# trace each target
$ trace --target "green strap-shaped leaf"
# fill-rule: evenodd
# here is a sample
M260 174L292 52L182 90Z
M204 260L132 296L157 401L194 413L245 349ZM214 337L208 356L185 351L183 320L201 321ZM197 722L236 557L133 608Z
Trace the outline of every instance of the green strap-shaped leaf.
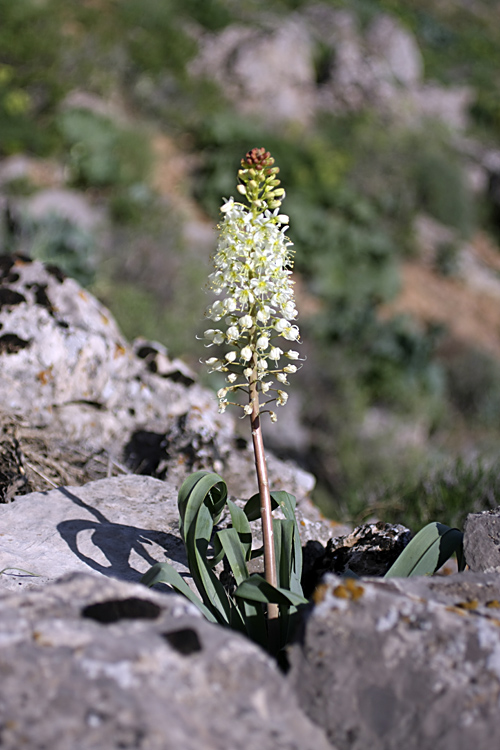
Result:
M237 586L249 577L244 554L244 549L241 544L239 536L237 532L233 527L219 531L217 534L225 553L234 576Z
M244 554L246 562L250 559L252 546L252 534L250 524L246 515L242 509L230 500L226 500L230 511L232 526L238 534L242 546L244 550Z
M255 574L239 585L234 594L236 597L241 598L247 601L258 602L265 604L272 603L289 606L290 605L297 606L308 603L304 597L282 588L275 588L265 580L262 576Z
M182 484L178 494L178 505L181 524L181 534L185 539L192 525L196 520L200 506L205 503L215 524L218 520L226 502L227 496L227 487L222 477L214 473L199 471L188 477Z
M385 575L385 577L407 577L419 575L432 575L456 552L460 563L463 545L463 533L459 530L436 522L432 522L419 531L406 547Z
M300 535L295 512L296 506L296 498L292 495L284 491L274 491L270 493L271 495L271 502L273 510L280 507L287 520L293 521L294 525L294 537L293 552L294 562L291 569L290 584L291 589L300 595L303 592L300 584L302 572L302 551L300 539ZM260 495L257 493L248 500L243 510L249 521L254 521L261 517L260 504ZM254 550L251 554L251 559L263 553L263 547L262 550Z
M195 584L205 605L218 619L222 618L228 624L231 619L231 604L224 588L212 570L212 562L207 555L214 524L219 518L227 499L227 487L223 479L217 474L206 472L197 472L185 480L179 491L178 502L182 532L188 559L188 565Z
M181 576L170 563L164 563L157 563L148 570L141 580L144 585L151 587L157 583L164 583L169 585L178 593L183 595L198 608L207 619L216 624L218 620L189 587Z
M259 492L250 498L246 503L243 509L244 512L250 522L257 520L261 517L260 501L260 497ZM278 502L273 498L274 493L271 493L271 499L272 511L278 507Z

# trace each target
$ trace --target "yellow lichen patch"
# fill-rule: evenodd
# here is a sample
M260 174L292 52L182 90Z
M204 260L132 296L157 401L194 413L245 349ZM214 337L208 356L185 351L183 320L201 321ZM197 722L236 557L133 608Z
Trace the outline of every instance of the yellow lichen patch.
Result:
M500 608L500 603L498 600L494 599L487 602L486 602L485 606L489 608L494 608L492 609Z
M312 597L315 604L318 605L324 600L329 587L327 584L321 584L316 587Z
M41 383L42 385L46 385L49 381L53 379L53 366L50 366L50 367L46 369L41 371L37 373L37 378Z
M337 598L348 599L355 601L359 599L364 594L364 588L355 582L357 581L352 578L347 578L343 584L341 584L334 588L333 593Z
M116 359L117 358L124 355L126 352L126 348L122 345L117 343L115 346L114 358Z
M457 603L456 606L457 607L461 609L468 610L476 610L478 607L479 603L477 599L474 599L466 601Z

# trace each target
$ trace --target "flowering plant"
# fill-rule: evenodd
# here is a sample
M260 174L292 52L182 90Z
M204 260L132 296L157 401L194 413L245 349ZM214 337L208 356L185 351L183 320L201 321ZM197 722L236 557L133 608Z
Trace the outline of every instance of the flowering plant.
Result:
M278 168L274 166L274 159L263 149L252 149L243 160L238 174L241 181L237 189L247 199L249 207L230 198L221 208L224 218L221 228L217 252L214 258L214 270L209 279L209 287L219 298L206 310L206 317L217 323L223 322L225 330L218 328L207 329L204 334L207 346L227 344L229 348L223 358L211 357L205 360L211 371L217 370L226 374L227 385L218 391L219 409L222 413L229 403L242 406L245 415L254 415L259 412L268 411L272 421L277 421L276 413L267 407L275 401L277 406L285 405L288 397L282 386L288 384L287 376L297 371L298 351L292 350L284 351L275 341L280 338L287 342L299 341L299 327L292 322L297 316L293 293L291 243L286 236L288 216L278 213L284 193L277 178ZM250 397L246 406L227 398L239 389L245 390ZM259 392L267 399L259 405ZM283 357L289 362L281 367Z
M242 509L228 499L225 481L217 474L199 471L184 482L179 492L180 531L185 543L190 570L201 597L200 601L170 564L158 563L142 578L145 584L167 583L193 601L209 619L246 631L250 636L275 653L287 642L299 607L306 603L301 588L302 551L295 513L296 499L287 492L270 492L260 421L261 414L269 413L272 422L278 418L272 406L284 406L287 401L288 376L298 370L299 352L286 346L299 341L299 329L295 322L297 315L293 293L291 243L287 237L288 217L279 211L284 194L272 156L264 148L254 148L242 159L237 189L248 205L229 199L222 206L223 221L208 287L218 297L207 309L206 316L217 326L204 331L205 346L225 346L223 353L205 360L210 370L224 373L226 383L217 393L221 413L231 404L241 409L250 419L259 492ZM212 571L224 556L228 561L236 586L234 591L227 591ZM263 549L252 550L250 521L262 519ZM264 554L264 577L248 572L247 561ZM232 526L212 533L226 504L230 511ZM279 506L285 518L273 519L272 510ZM247 394L247 402L243 404L238 394ZM213 556L207 552L212 544Z

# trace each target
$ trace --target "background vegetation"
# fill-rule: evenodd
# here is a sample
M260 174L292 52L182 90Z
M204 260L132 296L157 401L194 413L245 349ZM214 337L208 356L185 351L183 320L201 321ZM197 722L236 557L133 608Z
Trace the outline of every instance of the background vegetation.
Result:
M234 191L234 173L243 152L262 143L275 155L287 193L286 209L290 216L301 294L312 311L300 322L308 361L300 375L297 393L308 438L299 448L275 441L275 447L318 475L316 499L326 513L358 520L373 515L419 526L435 516L444 523L460 523L467 509L496 505L497 468L493 458L499 438L500 386L498 361L487 353L464 349L450 357L439 351L447 332L405 316L381 317L380 308L395 297L400 287L400 262L415 256L414 218L424 212L452 230L457 242L474 235L479 226L488 229L488 206L477 205L466 184L463 159L446 129L433 125L411 129L381 121L372 110L344 116L323 115L309 131L265 127L260 121L238 116L215 85L190 78L187 67L198 51L192 27L215 32L234 22L257 24L263 11L286 15L309 4L307 0L203 0L131 0L69 3L64 0L0 0L0 157L24 153L64 164L66 185L81 191L95 206L106 211L112 220L105 247L98 236L50 216L38 223L19 216L17 235L4 230L4 250L27 249L35 256L57 262L90 287L112 308L128 337L142 335L163 341L174 355L184 356L196 367L200 349L194 338L205 303L201 290L207 258L196 256L185 241L181 212L171 197L160 196L153 186L155 133L169 136L195 165L183 199L194 202L215 224L221 199ZM414 33L423 53L426 78L474 87L471 133L492 145L500 138L500 14L495 3L375 0L324 0L325 4L353 9L364 26L381 12L390 12ZM104 108L68 105L68 96L77 89L107 102L118 102L128 117L122 121ZM456 271L454 243L443 246L436 262L436 273L452 275ZM8 196L30 195L34 186L15 179L1 189ZM411 425L422 425L424 439L406 445L400 435ZM367 418L379 416L377 430L367 431Z

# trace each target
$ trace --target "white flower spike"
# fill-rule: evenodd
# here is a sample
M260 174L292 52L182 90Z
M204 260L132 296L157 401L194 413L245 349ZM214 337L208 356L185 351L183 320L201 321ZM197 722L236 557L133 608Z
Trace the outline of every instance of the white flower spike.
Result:
M223 216L217 248L213 261L214 269L209 278L208 288L219 298L207 308L206 317L221 327L204 331L205 346L230 344L230 350L219 359L212 357L206 361L211 369L222 369L230 374L226 377L227 385L218 392L220 409L224 410L227 404L227 394L241 387L249 393L250 401L268 393L272 385L287 384L287 376L298 369L292 365L280 366L281 357L298 360L298 352L284 348L287 341L298 342L300 338L298 326L294 322L297 316L293 291L291 243L285 234L288 228L289 216L279 212L284 193L277 176L279 170L269 152L257 148L249 151L241 163L237 192L248 201L248 206L233 199L225 200L220 210ZM287 394L278 389L277 405L286 404ZM248 405L242 405L245 416L257 412ZM273 412L269 412L273 422L277 418ZM222 330L222 319L228 328Z

